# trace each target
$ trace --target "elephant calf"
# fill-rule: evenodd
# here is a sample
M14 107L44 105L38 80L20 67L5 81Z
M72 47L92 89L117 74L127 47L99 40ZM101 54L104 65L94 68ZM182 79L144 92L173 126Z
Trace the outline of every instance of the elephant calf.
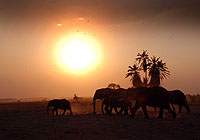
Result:
M127 115L128 115L128 107L131 111L132 109L131 104L132 103L128 101L123 99L119 100L121 99L118 100L114 99L104 99L104 101L102 103L102 112L104 115L103 107L104 103L105 105L106 114L110 114L111 115L113 107L115 111L119 116L120 113L121 115L124 110L124 114ZM118 113L117 108L121 108L121 109ZM110 110L108 110L108 108L110 105Z
M58 109L61 109L65 111L61 114L64 115L65 115L66 110L69 110L71 115L73 115L71 108L70 103L68 100L64 99L52 99L54 100L50 100L47 106L47 116L49 113L49 107L54 107L52 111L53 116L55 111L56 111L56 115L58 115Z
M114 109L117 108L121 108L121 109L118 113L116 109L116 111L119 116L120 113L121 115L124 110L124 114L127 115L128 115L128 109L129 107L130 111L132 110L131 103L131 102L124 100L116 100L114 101L115 100L111 101L110 108L110 115L112 112L113 107Z

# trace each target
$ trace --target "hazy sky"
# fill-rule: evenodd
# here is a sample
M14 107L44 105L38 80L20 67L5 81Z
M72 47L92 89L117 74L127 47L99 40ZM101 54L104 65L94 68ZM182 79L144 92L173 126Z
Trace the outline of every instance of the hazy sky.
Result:
M4 98L11 97L15 98L34 97L68 97L78 93L78 96L93 96L94 92L97 88L105 87L112 82L120 84L122 87L127 88L131 86L130 80L125 78L128 66L133 64L137 53L147 49L150 56L159 56L167 65L171 73L170 78L163 81L163 86L170 90L175 89L180 89L188 94L195 94L200 93L200 54L200 0L170 0L166 1L160 0L68 0L0 0L0 94L0 98ZM65 36L77 31L81 34L91 36L99 42L103 55L103 59L98 68L84 75L77 75L68 73L59 68L54 59L54 52L57 42ZM59 22L62 26L56 26Z

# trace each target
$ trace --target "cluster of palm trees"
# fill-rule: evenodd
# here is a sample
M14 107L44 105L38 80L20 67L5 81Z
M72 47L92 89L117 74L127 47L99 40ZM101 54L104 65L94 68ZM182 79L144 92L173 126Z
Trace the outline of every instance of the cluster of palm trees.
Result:
M162 80L170 76L170 72L167 67L165 63L161 60L160 61L160 57L156 57L154 56L150 58L146 50L145 51L143 50L142 54L138 53L136 59L135 58L135 63L133 66L129 66L128 73L126 74L126 78L129 77L131 77L131 79L133 87L138 87L142 86L149 87L158 86L161 84L161 80ZM144 72L144 76L142 80L141 78L141 72Z

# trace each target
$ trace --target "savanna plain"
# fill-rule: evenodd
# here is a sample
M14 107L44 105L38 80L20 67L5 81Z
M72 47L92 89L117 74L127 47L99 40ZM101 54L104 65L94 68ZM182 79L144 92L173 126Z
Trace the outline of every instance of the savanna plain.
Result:
M113 110L113 115L103 115L101 112L101 101L97 101L97 114L93 114L92 98L81 98L77 100L70 99L73 115L71 116L67 110L66 115L62 117L62 110L59 110L59 116L47 115L47 108L48 100L37 101L31 102L23 102L21 101L9 103L0 103L0 140L8 140L29 139L42 140L46 139L51 140L93 140L97 139L112 140L120 139L135 140L146 139L153 140L151 139L160 140L164 139L171 140L187 140L191 139L198 140L200 139L200 102L193 102L189 101L191 110L192 111L189 115L183 107L183 113L178 113L177 117L173 120L172 116L165 110L163 119L157 119L158 111L156 113L153 108L148 107L147 109L149 113L150 118L145 120L143 113L141 109L137 112L134 119L133 119L128 116L120 115L116 115ZM176 105L176 109L178 112L178 108Z

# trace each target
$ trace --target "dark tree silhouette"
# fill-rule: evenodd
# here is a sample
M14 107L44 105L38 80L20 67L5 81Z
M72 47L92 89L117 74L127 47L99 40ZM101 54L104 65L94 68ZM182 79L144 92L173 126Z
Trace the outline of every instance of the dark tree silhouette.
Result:
M145 50L147 51L143 50L143 53L140 54L140 53L137 54L136 63L137 61L140 69L141 70L143 70L145 74L145 77L143 79L143 86L147 86L148 79L147 76L147 71L150 64L149 62L150 60L148 55L147 50Z
M111 83L108 85L108 88L115 89L119 89L120 87L120 85L119 84Z
M125 78L129 77L130 75L131 77L131 79L130 79L132 82L133 87L138 87L142 86L143 83L142 82L140 77L140 73L138 71L139 69L136 65L135 63L133 66L129 66L128 73L127 73Z
M149 74L150 79L149 86L159 86L161 82L161 80L162 80L170 76L170 72L169 72L167 67L165 62L164 64L161 59L160 61L160 57L157 57L153 56L150 61Z
M159 56L158 58L154 56L149 59L148 52L143 50L143 53L138 53L136 59L136 64L132 65L134 66L129 66L128 72L126 76L126 78L130 76L131 76L131 80L133 85L133 87L141 87L139 86L148 87L158 86L161 84L161 80L165 79L170 76L170 73L165 63L162 60L161 61ZM143 71L144 73L143 82L141 81L140 72Z

